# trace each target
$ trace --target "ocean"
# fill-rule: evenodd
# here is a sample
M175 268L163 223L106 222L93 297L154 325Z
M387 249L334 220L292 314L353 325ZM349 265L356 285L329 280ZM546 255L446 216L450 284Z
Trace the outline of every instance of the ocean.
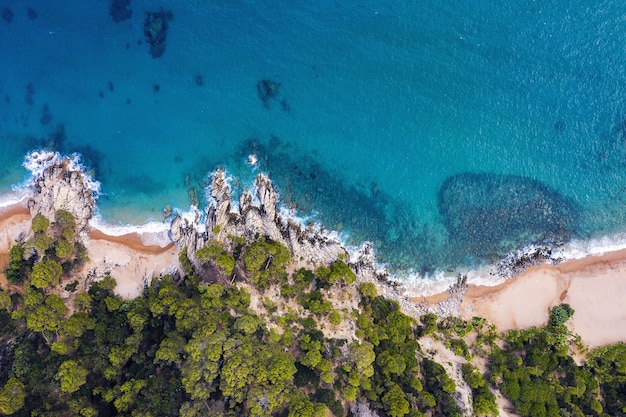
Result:
M575 6L564 0L515 2L459 0L453 1L258 1L244 0L118 1L70 0L61 2L0 0L0 192L7 193L26 182L30 174L22 165L26 154L38 148L79 155L88 172L100 183L99 214L101 223L116 226L163 222L167 205L184 212L194 202L205 208L209 174L219 166L228 170L235 192L252 185L255 174L267 171L276 184L284 205L297 210L298 216L339 232L348 245L371 240L380 261L400 276L434 277L495 262L510 252L531 245L557 246L576 242L578 250L593 251L591 241L609 246L626 238L626 4L616 1L580 2ZM250 154L259 160L254 167L248 163Z

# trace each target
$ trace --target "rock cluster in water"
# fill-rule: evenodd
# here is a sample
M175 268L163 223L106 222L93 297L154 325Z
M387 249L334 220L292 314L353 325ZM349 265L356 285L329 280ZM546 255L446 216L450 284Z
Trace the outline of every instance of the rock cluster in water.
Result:
M344 247L337 241L321 233L313 227L305 227L281 215L278 204L279 200L278 194L269 178L262 174L257 176L253 192L245 191L241 194L238 206L232 203L231 192L225 173L219 169L212 177L210 193L212 201L204 217L198 211L194 218L179 215L172 220L170 237L179 248L187 247L190 254L205 246L210 239L216 239L230 245L229 236L241 236L248 242L264 237L283 244L290 250L293 259L298 266L309 267L329 264L340 256L348 255Z
M147 12L143 28L147 43L150 45L150 53L153 58L158 58L164 54L166 46L166 38L169 27L169 21L173 19L173 13L170 11L164 11L162 10L158 12Z
M33 180L34 195L29 204L31 215L41 214L53 221L57 210L61 209L72 213L75 218L78 233L83 231L86 227L93 214L95 207L95 200L93 194L93 190L81 169L68 158L60 158L54 154L42 155L46 159L38 162L46 166Z

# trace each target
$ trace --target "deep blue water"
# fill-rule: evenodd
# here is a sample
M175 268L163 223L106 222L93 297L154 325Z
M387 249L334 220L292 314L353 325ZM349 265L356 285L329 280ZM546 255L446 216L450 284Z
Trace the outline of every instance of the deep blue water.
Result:
M582 2L574 8L568 1L503 2L499 1L315 1L131 1L132 18L115 23L109 14L109 1L70 0L62 2L1 0L0 27L0 190L7 190L28 175L20 165L27 150L45 147L68 153L79 151L102 185L101 214L108 222L137 224L160 219L167 203L185 210L191 188L201 197L208 173L220 165L229 169L235 186L249 185L255 173L245 162L254 151L261 159L260 170L271 173L285 201L327 226L345 232L348 239L373 241L382 260L397 268L429 272L492 259L528 243L552 243L626 231L626 5L618 1ZM171 10L164 55L152 59L143 31L146 13ZM262 79L276 83L276 96L261 101L257 85Z

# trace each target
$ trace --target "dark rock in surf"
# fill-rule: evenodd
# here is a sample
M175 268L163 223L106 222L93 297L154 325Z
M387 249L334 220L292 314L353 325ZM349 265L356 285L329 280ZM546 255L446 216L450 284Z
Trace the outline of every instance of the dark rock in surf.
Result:
M150 53L153 58L158 58L164 54L166 46L166 37L169 26L168 22L173 19L173 13L170 11L164 11L162 10L158 12L150 12L146 13L146 18L144 22L144 33L147 42L150 46Z

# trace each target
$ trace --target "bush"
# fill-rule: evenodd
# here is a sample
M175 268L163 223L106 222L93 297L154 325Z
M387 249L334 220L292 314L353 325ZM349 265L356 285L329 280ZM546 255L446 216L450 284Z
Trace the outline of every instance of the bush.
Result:
M32 218L32 229L35 234L42 233L46 232L49 228L50 222L46 217L39 213Z
M55 212L55 222L64 230L68 229L73 230L75 227L75 218L73 214L68 211L60 209Z
M276 281L286 278L286 272L285 268L290 260L290 253L288 249L280 243L269 240L261 239L251 244L242 257L246 269L250 274L250 281L260 288L264 288L269 281Z
M45 288L51 286L57 285L62 274L62 267L56 261L45 258L42 261L34 265L31 276L31 284L37 288Z
M26 263L23 258L24 252L24 248L20 245L15 245L10 249L9 256L9 261L8 268L4 271L7 278L10 283L16 284L22 281L24 277L25 271L25 267Z
M556 306L551 310L550 315L550 320L549 322L551 326L556 327L562 325L574 315L574 309L568 304L561 304Z

